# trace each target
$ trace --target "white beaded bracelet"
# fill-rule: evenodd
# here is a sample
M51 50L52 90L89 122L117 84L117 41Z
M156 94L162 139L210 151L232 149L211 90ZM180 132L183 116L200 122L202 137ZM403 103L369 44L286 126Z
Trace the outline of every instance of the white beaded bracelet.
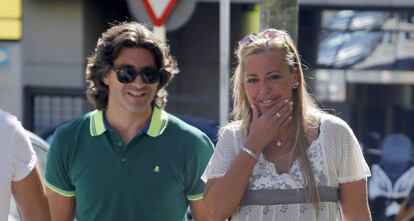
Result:
M257 160L258 156L258 155L249 149L243 146L242 146L241 150L243 151L252 157Z

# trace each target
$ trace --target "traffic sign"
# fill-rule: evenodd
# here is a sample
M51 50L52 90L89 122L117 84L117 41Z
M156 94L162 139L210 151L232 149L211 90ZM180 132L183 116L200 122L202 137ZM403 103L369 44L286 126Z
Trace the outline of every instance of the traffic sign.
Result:
M198 1L203 1L201 0L180 0L175 2L176 3L172 11L168 17L167 21L164 22L163 25L167 31L174 31L186 24L194 13ZM128 8L132 16L138 21L144 23L149 23L153 24L151 19L144 5L143 1L139 0L127 0Z
M155 26L161 26L165 23L174 7L177 1L178 0L142 0L146 10L149 15L152 22Z

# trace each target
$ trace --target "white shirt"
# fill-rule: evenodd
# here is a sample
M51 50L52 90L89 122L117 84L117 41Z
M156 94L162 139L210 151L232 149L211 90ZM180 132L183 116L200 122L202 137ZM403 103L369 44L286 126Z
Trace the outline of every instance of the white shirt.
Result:
M0 220L8 220L8 216L10 207L11 189L11 182L21 180L27 176L33 169L36 163L36 156L32 146L28 137L26 134L25 130L17 119L17 118L8 113L3 111L0 108Z
M326 114L321 114L320 136L312 143L307 152L312 165L316 181L318 186L336 190L340 183L345 183L368 178L370 174L369 168L365 161L360 147L355 136L350 128L344 121L337 117ZM340 213L340 204L336 201L325 201L320 203L319 218L316 218L312 204L304 202L302 203L269 203L267 200L268 205L241 205L237 213L232 217L232 221L274 221L278 220L287 221L314 221L318 220L329 221L342 220ZM291 191L305 188L301 165L298 160L294 161L293 165L287 173L278 174L273 163L266 161L261 153L253 170L249 183L247 192L258 192L262 190L276 193L276 197L263 197L269 200L288 200L293 195ZM220 133L218 142L216 146L215 151L202 177L205 181L209 179L222 177L233 162L239 152L246 138L246 133L242 131L240 122L233 122L223 128ZM283 192L287 193L282 198Z

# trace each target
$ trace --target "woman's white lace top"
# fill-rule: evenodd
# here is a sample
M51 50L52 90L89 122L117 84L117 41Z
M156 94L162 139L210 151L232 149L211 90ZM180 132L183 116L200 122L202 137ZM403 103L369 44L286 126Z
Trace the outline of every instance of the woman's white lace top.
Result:
M355 136L350 127L341 119L332 115L322 113L321 117L320 132L319 136L310 146L307 153L312 165L316 181L320 187L327 187L331 189L338 188L340 183L345 183L368 178L370 174L369 168L365 161L361 149ZM237 213L232 217L232 221L274 221L278 220L287 221L314 221L318 220L329 221L341 221L340 205L338 201L334 202L325 201L320 203L319 217L316 218L314 209L311 203L277 203L269 205L241 205ZM253 170L248 187L248 191L263 190L277 190L280 192L305 188L301 166L298 160L294 161L293 165L287 173L278 174L273 163L266 161L261 153ZM202 177L205 182L209 179L222 177L226 172L239 152L246 138L246 134L241 128L241 122L234 122L227 125L220 131L219 139L212 157ZM285 197L289 197L291 194L285 194Z

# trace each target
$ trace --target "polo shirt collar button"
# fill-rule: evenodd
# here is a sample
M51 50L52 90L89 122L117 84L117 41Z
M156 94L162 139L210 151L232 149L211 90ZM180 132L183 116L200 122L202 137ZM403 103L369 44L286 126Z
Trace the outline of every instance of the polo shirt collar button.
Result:
M121 162L124 162L122 163L126 162L126 158L124 157L123 157L121 158Z
M122 142L120 141L118 141L117 144L118 146L122 146Z

